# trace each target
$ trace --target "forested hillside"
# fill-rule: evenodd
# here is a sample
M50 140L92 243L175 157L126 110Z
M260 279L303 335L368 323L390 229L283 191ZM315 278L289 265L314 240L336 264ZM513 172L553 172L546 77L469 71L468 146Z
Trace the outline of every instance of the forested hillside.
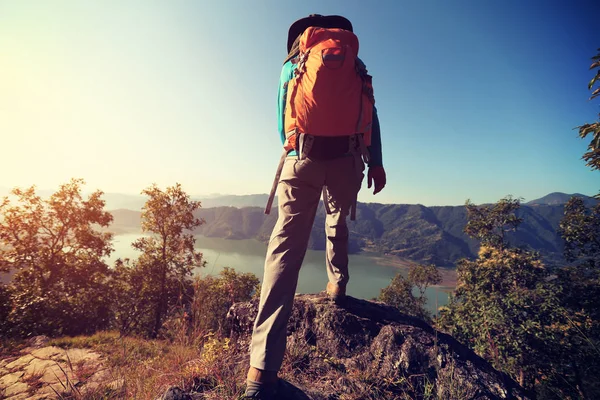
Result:
M427 207L422 205L359 203L357 210L357 220L349 223L352 234L350 241L351 252L374 251L422 262L431 262L441 266L453 265L457 260L466 257L474 257L478 248L477 242L469 237L463 232L467 219L465 206L445 206ZM196 228L195 232L206 236L230 239L256 239L267 243L277 217L276 212L265 216L262 208L256 207L237 208L233 207L200 208L196 214L207 222ZM562 251L561 240L557 232L559 222L564 212L564 205L560 204L538 204L522 205L518 212L523 221L516 232L509 235L510 242L517 246L524 246L538 251L549 261L558 260ZM127 210L115 210L112 228L117 232L129 229L136 229L139 225L139 212ZM312 230L309 248L315 250L323 250L325 245L324 221L326 216L321 205Z

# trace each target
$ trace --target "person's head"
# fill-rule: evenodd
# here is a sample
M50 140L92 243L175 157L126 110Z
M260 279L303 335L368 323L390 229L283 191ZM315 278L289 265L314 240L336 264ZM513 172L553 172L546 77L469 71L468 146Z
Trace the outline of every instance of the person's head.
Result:
M294 41L309 27L336 28L347 30L352 32L353 28L351 22L344 17L336 15L325 16L317 14L312 14L307 17L295 21L290 27L288 33L287 47L288 55L294 46Z

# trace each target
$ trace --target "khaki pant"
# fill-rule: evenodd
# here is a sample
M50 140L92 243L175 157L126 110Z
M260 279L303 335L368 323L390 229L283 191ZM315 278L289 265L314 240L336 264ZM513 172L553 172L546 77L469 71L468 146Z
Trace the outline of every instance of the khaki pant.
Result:
M356 161L354 155L331 160L319 161L306 158L302 160L290 156L286 159L277 189L279 216L271 236L266 255L264 275L258 312L255 322L251 346L251 366L262 370L278 371L282 363L286 346L287 323L291 312L300 269L304 258L323 186L327 186L329 213L326 217L326 267L329 281L338 285L345 286L349 280L348 265L348 230L346 219L358 193L363 178L364 164Z

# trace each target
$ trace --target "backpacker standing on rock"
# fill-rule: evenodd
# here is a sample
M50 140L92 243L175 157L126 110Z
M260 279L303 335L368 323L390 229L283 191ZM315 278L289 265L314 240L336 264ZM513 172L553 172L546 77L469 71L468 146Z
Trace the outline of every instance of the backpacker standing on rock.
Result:
M357 197L364 175L364 163L368 165L368 188L374 182L374 195L382 190L387 182L382 162L381 139L371 81L364 64L358 57L359 44L349 20L340 16L312 15L294 22L289 30L287 45L288 55L285 59L280 79L278 109L279 129L284 150L265 212L269 213L276 189L278 194L279 215L268 245L260 301L252 338L250 364L245 398L256 399L277 399L278 375L286 347L286 327L292 308L300 268L307 248L309 237L321 196L326 210L326 263L328 279L326 290L329 297L339 304L344 300L348 278L348 228L346 222L348 214L355 218Z

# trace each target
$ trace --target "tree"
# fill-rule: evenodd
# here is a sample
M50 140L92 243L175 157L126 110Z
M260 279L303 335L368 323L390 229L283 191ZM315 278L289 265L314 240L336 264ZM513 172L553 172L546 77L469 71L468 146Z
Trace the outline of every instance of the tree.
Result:
M581 157L586 161L586 165L590 167L593 170L600 170L600 121L595 122L585 124L575 128L579 130L579 136L583 139L590 135L592 136L591 140L588 146L588 151ZM600 47L598 50L598 54L591 58L593 62L590 67L590 70L597 70L595 75L588 84L588 90L593 90L591 95L590 100L600 96L600 87L596 87L600 84Z
M562 383L566 382L570 384L560 391L566 395L578 396L582 398L600 398L600 384L597 377L600 373L600 204L587 208L581 198L573 197L565 206L565 215L560 223L559 231L565 243L564 254L567 264L556 271L556 284L561 290L561 301L558 309L560 317L555 324L557 337L559 337L562 344L557 355L564 367L559 370L556 375L561 377Z
M8 333L12 330L10 324L9 317L12 307L12 297L8 286L0 283L0 321L3 321L0 325L0 338Z
M192 330L196 335L211 332L223 332L227 333L226 320L226 316L231 306L237 302L249 301L258 290L259 280L253 273L238 273L234 270L226 267L221 271L217 277L209 276L202 278L197 278L194 283L194 294L190 309Z
M555 269L550 276L558 302L554 306L551 321L547 321L554 339L552 345L547 347L550 352L551 364L539 386L541 394L550 398L566 398L596 399L600 397L600 384L597 378L600 373L600 204L588 209L581 198L572 198L565 206L565 214L558 229L564 242L564 251L565 265ZM587 166L594 170L600 169L600 121L577 127L581 139L592 136L587 151L583 156ZM600 48L598 54L592 58L593 62L589 69L597 69L596 73L588 85L588 90L593 90L590 100L594 99L600 95L600 88L596 87L600 81Z
M148 286L153 282L148 277L149 271L139 265L135 261L118 259L115 264L111 282L111 290L113 294L112 309L112 313L114 317L112 328L117 329L123 335L133 334L150 335L154 326L153 315L156 300L151 296L152 288Z
M151 337L157 337L167 310L178 301L183 303L183 298L190 284L190 279L194 267L203 266L202 253L195 250L195 238L189 231L201 225L204 221L195 217L194 212L202 205L197 201L191 201L188 195L182 189L179 183L162 191L155 184L141 192L149 197L142 210L142 231L151 235L136 240L132 246L142 253L136 263L136 268L144 272L140 274L145 278L145 287L139 294L150 299L153 305L153 325L149 333Z
M514 199L510 196L508 196L489 206L484 205L480 206L476 206L468 200L465 206L467 210L468 217L468 221L464 231L468 235L473 238L480 240L482 245L498 248L506 248L509 244L506 236L507 232L516 230L522 219L516 216L515 212L520 206L520 199Z
M564 255L567 265L556 269L554 282L560 297L560 302L557 306L553 326L553 333L560 343L554 354L555 359L560 361L550 377L548 384L550 390L561 394L562 398L600 398L600 384L597 378L600 373L600 203L588 209L582 199L573 197L565 206L565 214L559 226L559 232L564 242ZM577 126L581 139L591 136L587 151L582 158L592 170L600 170L600 121ZM597 98L600 94L600 47L593 59L589 70L596 70L595 75L588 84L588 90L593 90L589 100Z
M378 300L386 304L394 306L406 314L415 316L430 321L431 317L430 313L425 309L427 299L425 293L428 286L437 284L441 282L441 274L435 265L422 265L412 265L409 267L408 278L404 278L400 273L396 274L389 285L381 290ZM414 287L418 290L420 296L416 297L413 294Z
M535 383L542 375L548 364L546 348L551 339L546 322L551 323L552 305L557 302L546 280L547 274L544 266L536 253L509 246L505 236L506 231L517 229L520 219L515 214L520 202L508 197L491 206L475 206L467 201L468 222L464 232L482 241L477 260L462 259L457 266L457 287L448 307L442 309L439 325L472 348L496 367L510 374L528 389L533 389Z
M425 313L425 309L419 309L416 299L412 293L413 286L411 282L399 273L397 273L392 279L389 285L381 290L380 294L377 299L377 300L389 305L397 308L402 312L409 315L414 315L414 316Z
M440 283L442 279L441 274L436 266L432 264L424 265L418 264L420 265L412 265L409 267L408 280L418 289L419 293L418 302L424 306L426 302L426 289L431 285L436 285Z
M105 211L101 191L93 192L85 201L80 190L85 181L73 178L69 183L61 185L59 190L46 200L35 194L35 186L25 190L13 189L12 194L16 201L12 201L6 196L0 205L0 271L16 270L9 289L12 304L7 319L13 328L13 333L24 335L46 334L50 335L87 333L106 326L109 320L109 299L106 293L106 282L109 271L104 259L112 250L110 233L99 231L97 227L107 227L112 220L111 214Z
M566 202L564 216L559 225L559 232L565 244L564 255L568 262L576 262L585 264L589 267L596 269L600 268L600 203L590 209L587 208L581 198L575 197Z

